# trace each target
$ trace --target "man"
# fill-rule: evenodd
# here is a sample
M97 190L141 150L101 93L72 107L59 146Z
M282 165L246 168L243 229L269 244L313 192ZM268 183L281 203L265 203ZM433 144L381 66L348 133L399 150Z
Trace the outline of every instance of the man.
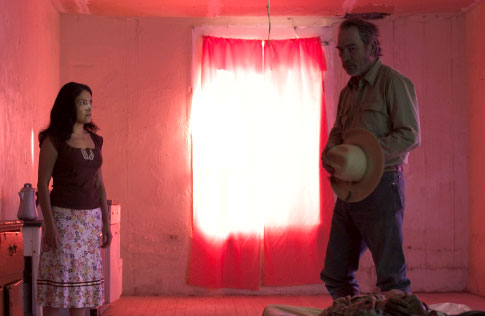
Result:
M350 203L338 199L335 206L324 268L321 273L321 277L333 298L360 295L359 287L355 278L355 272L358 268L360 256L369 247L376 267L377 277L377 286L384 292L394 289L410 292L410 282L406 275L406 265L402 245L402 225L404 206L404 184L402 165L407 163L408 153L420 144L420 136L417 101L413 84L410 80L395 70L380 62L381 51L377 27L372 23L357 19L348 19L340 25L337 48L345 70L351 77L347 85L341 92L338 106L337 117L322 155L322 165L331 175L334 170L326 162L326 155L329 149L342 143L348 130L355 127L367 129L376 136L384 153L385 162L383 175L375 190L364 200Z

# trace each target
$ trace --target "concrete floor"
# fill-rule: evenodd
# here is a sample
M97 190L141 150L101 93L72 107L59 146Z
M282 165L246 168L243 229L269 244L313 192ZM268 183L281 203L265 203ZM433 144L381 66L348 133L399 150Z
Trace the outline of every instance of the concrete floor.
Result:
M103 316L164 316L168 315L173 316L183 315L198 316L258 316L262 315L264 307L271 304L278 304L319 308L323 309L331 305L332 301L330 295L297 296L208 296L204 297L188 296L179 296L175 297L167 296L144 297L134 296L123 296L112 304L103 312ZM441 303L465 304L473 310L478 310L485 311L485 297L475 295L467 293L416 293L420 300L429 305Z

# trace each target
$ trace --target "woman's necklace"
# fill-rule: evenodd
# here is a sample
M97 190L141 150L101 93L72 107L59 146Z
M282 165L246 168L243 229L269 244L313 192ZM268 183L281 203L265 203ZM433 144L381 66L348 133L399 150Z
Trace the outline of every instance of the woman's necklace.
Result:
M94 158L94 153L92 149L88 148L81 148L81 151L84 159L87 160L93 160ZM88 152L89 150L89 154L88 156Z

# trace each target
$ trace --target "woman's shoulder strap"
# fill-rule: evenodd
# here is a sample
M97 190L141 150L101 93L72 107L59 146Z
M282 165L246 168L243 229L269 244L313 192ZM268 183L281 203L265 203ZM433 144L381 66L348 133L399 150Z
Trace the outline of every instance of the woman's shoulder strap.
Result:
M90 132L92 138L95 143L95 145L101 149L103 144L103 137L94 133Z

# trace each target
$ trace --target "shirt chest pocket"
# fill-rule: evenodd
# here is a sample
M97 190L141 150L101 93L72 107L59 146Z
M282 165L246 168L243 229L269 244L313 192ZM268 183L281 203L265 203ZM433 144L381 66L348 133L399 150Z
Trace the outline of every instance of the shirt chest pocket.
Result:
M361 108L361 109L363 112L368 111L379 112L383 112L385 115L386 111L387 113L386 106L383 100L376 99L372 99L370 100L365 100L362 105Z
M389 118L386 105L383 101L379 100L369 100L362 105L361 110L361 124L368 129L374 132L375 135L382 135L386 133L388 129L389 122Z

